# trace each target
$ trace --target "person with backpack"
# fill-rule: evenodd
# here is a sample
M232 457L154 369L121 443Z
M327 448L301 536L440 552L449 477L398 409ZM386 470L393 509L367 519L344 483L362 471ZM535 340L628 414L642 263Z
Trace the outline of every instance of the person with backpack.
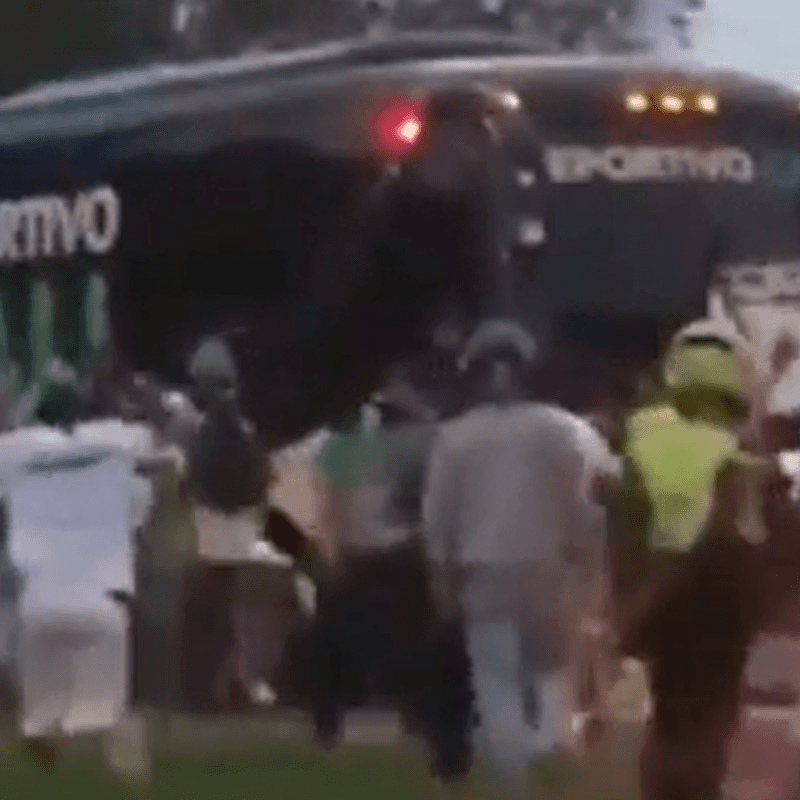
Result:
M240 668L248 661L242 656L252 645L248 634L254 627L249 607L237 601L242 594L237 565L252 559L266 523L267 501L266 492L270 474L269 462L252 426L241 413L238 395L238 369L223 337L209 337L201 342L190 361L189 370L195 386L196 404L201 412L197 426L184 432L186 459L185 492L192 506L200 563L192 576L191 603L195 610L189 613L210 635L191 637L196 648L226 651L227 655L215 678L215 705L249 705L248 684L251 678ZM209 652L200 659L210 665L214 657ZM187 653L187 668L191 670L192 657Z

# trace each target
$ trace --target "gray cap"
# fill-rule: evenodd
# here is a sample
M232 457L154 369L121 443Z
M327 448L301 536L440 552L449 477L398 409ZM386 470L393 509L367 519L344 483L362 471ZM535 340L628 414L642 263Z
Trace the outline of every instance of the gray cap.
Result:
M192 357L189 366L189 372L193 380L199 383L224 383L235 384L238 379L238 373L232 352L224 340L220 337L208 337L202 341Z
M484 322L477 328L470 338L459 361L459 368L463 371L469 368L475 360L489 357L503 350L511 350L517 353L524 363L528 363L532 361L537 352L536 342L529 332L520 324L508 318L500 318Z

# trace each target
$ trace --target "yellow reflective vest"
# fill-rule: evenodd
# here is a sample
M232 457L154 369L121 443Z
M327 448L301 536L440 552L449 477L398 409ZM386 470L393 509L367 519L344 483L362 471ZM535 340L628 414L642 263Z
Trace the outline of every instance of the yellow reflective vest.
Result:
M703 422L683 418L668 402L638 410L628 421L626 454L638 471L652 507L652 516L648 539L649 549L679 553L690 551L701 535L712 508L716 480L719 470L738 450L738 439L730 430Z

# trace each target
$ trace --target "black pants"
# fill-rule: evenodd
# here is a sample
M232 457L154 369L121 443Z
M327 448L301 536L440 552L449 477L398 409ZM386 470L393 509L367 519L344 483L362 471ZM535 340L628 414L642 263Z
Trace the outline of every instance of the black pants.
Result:
M718 536L712 532L696 551L680 559L653 590L644 613L640 614L633 630L626 631L631 652L649 662L654 708L641 758L642 800L715 800L719 797L726 767L727 745L737 723L741 682L749 650L759 625L759 589L756 551L732 531L720 531Z
M235 582L235 567L198 565L188 570L184 580L182 611L182 649L179 668L183 709L191 713L212 713L220 710L213 689L218 675L235 642L233 615L233 601Z
M318 617L313 626L294 642L289 660L295 662L292 672L306 683L302 691L312 708L318 735L330 740L339 733L346 709L369 703L385 703L398 706L410 728L427 739L435 753L433 770L443 778L456 778L469 768L471 705L468 659L461 625L436 619L422 547L415 542L378 553L350 554L337 578L321 591Z

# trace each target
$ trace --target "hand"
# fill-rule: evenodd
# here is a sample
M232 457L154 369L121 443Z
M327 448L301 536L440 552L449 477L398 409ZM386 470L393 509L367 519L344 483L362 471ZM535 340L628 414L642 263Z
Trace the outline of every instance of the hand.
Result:
M621 484L621 480L618 476L605 473L596 475L589 490L591 491L590 499L594 502L600 505L606 506L610 505L620 489Z

